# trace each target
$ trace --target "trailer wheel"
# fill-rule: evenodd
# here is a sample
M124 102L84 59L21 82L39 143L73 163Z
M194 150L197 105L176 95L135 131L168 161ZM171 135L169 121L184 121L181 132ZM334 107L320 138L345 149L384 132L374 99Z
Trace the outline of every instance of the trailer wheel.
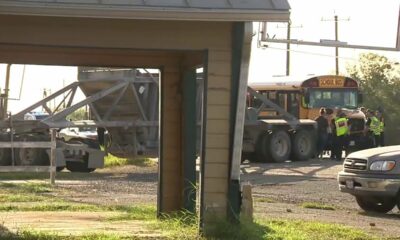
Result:
M268 155L267 150L266 150L268 145L266 145L267 138L269 138L269 133L267 132L264 133L259 135L255 145L255 152L254 152L250 155L251 157L250 162L265 162L263 163L269 162L273 162L271 158Z
M32 148L19 148L21 149L16 149L16 155L15 162L16 160L16 165L25 166L49 166L50 162L49 156L48 155L44 149Z
M315 153L316 149L316 139L314 135L311 131L307 130L298 130L294 135L292 143L292 148L291 159L294 161L302 161L310 159Z
M263 148L259 150L259 152L264 158L264 162L270 161L275 162L283 162L289 159L290 154L291 150L291 141L289 136L286 132L286 131L281 130L277 130L268 135L264 135L263 137L263 141L262 142Z

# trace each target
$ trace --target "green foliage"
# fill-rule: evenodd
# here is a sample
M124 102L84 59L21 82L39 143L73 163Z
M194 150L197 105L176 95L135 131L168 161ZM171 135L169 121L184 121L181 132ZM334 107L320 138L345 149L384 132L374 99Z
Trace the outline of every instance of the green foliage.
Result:
M79 109L69 115L68 115L66 119L73 121L86 120L88 119L88 113L85 108L86 107L83 107Z
M105 163L104 163L106 168L108 167L112 167L129 165L133 165L141 167L149 167L154 166L157 164L156 161L153 160L149 158L123 158L117 157L111 154L107 154L109 155L105 157Z
M335 207L333 206L320 203L312 202L305 202L300 205L304 208L314 209L327 210L335 210Z
M358 80L364 97L364 101L363 105L367 108L374 110L376 110L380 108L384 110L384 115L386 127L385 134L386 139L389 140L391 144L400 144L398 137L392 137L399 134L398 123L400 120L400 108L397 106L400 99L400 72L398 67L386 57L371 53L366 54L361 54L358 63L353 65L347 66L347 71L350 75L352 77ZM391 134L394 136L387 136Z

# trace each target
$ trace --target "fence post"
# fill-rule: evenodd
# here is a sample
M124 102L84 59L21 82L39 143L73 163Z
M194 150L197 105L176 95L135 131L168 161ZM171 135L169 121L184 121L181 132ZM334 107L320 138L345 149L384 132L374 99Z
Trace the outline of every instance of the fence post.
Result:
M53 186L55 184L56 168L56 130L54 129L50 129L51 137L51 142L50 159L50 181Z

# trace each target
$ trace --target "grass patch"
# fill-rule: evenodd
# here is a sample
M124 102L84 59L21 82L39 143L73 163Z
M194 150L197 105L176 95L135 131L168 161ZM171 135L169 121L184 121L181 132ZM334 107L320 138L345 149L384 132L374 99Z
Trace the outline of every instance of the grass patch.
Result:
M63 236L56 233L39 231L29 230L23 230L14 234L9 232L0 234L0 240L121 240L132 240L140 239L142 238L131 236L124 236L116 234L101 234L93 233L80 236L72 236L74 235Z
M39 202L44 201L50 199L47 197L34 195L28 194L30 195L15 194L11 194L13 195L0 195L0 201L1 203L10 202Z
M120 158L115 156L111 154L107 154L109 155L105 157L105 167L112 167L129 165L133 165L143 167L149 167L157 165L157 163L156 161L149 158L133 158L135 159L127 158Z
M0 188L4 188L3 189L13 193L19 192L17 193L47 193L51 192L53 188L50 184L46 183L39 183L29 182L27 183L0 183Z
M20 211L18 212L27 211L59 211L82 212L122 212L121 216L117 216L109 219L110 220L120 221L121 220L151 220L156 218L156 208L153 206L149 206L145 205L141 206L132 206L116 205L110 206L86 204L70 202L54 201L56 202L33 204L25 205L17 204L4 204L0 205L0 211Z
M201 239L206 239L198 237L199 228L198 230L199 222L197 216L189 212L182 211L172 214L165 214L161 216L161 218L153 222L149 227L156 230L161 230L165 236L169 239L180 239L184 240Z
M296 240L323 239L348 240L373 240L382 239L370 235L360 230L337 224L331 224L315 222L305 221L282 220L266 221L261 220L257 223L266 227L267 231L263 238L254 238L257 239L269 239L273 240L290 239Z
M335 210L335 207L333 206L320 203L314 202L305 202L301 204L301 207L306 208L312 209L329 210Z
M156 220L156 207L154 206L150 206L142 205L144 206L138 206L126 207L120 206L113 209L120 211L124 211L125 212L117 216L111 217L106 220L111 221L117 221L138 220Z
M317 240L321 239L350 240L373 240L382 239L370 235L362 231L341 225L337 224L328 224L316 222L293 220L271 220L258 219L254 222L242 220L240 225L227 222L228 221L215 221L206 232L209 239L234 240L248 239L257 240L267 239L270 240L284 240L288 239L293 240Z

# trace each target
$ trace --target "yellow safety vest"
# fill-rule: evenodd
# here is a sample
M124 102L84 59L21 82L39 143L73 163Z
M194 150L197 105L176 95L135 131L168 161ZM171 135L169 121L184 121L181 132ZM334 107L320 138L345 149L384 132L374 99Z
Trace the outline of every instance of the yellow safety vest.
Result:
M380 121L379 127L379 131L380 133L384 132L384 122L382 121Z
M380 135L380 121L375 116L371 118L370 129L373 133L375 135Z
M339 118L338 117L335 121L336 133L337 136L342 136L347 134L348 132L348 128L347 119L343 117Z

